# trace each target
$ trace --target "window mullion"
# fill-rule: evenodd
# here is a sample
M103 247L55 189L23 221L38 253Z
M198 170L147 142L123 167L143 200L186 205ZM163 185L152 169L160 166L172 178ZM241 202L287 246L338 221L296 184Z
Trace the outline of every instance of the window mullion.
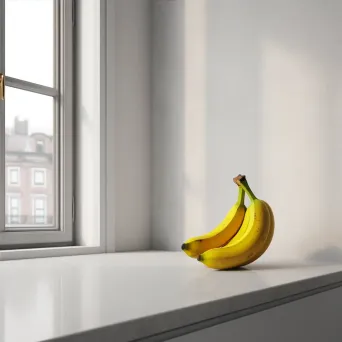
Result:
M0 100L0 231L5 231L5 101ZM0 0L0 73L5 74L5 0Z
M62 0L60 13L61 17L60 38L60 46L59 56L60 60L59 67L60 75L59 84L60 96L63 100L59 107L58 125L60 130L59 136L63 136L63 140L59 143L59 167L61 171L59 180L60 196L60 218L62 219L60 223L61 229L68 235L72 233L73 223L73 174L72 170L73 164L73 110L73 46L73 1Z
M37 84L23 80L7 76L6 79L6 84L7 86L27 91L39 94L44 95L55 97L56 97L60 94L59 93L58 89L42 85Z

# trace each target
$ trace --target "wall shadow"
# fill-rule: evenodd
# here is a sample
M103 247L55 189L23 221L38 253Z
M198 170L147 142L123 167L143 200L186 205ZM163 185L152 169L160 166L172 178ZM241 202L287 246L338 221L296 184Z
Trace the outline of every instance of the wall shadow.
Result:
M268 253L268 257L304 259L321 249L342 245L342 234L338 195L342 189L342 183L339 179L342 163L339 153L342 147L340 136L342 101L342 64L342 24L338 15L342 10L342 2L332 0L327 3L306 0L272 1L202 0L198 2L171 2L160 4L156 29L157 40L154 63L153 164L153 229L154 245L169 250L178 250L183 239L208 231L220 222L236 199L237 190L231 179L239 173L245 173L257 196L268 201L274 210L276 225L275 236Z

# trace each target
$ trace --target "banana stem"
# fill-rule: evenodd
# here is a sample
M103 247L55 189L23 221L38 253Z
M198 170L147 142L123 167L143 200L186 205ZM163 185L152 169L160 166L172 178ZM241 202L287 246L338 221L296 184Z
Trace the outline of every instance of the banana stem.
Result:
M250 188L247 181L245 176L240 175L235 178L234 177L234 182L241 188L246 192L251 201L256 200L257 198L254 194L253 192Z
M238 197L237 204L239 206L244 205L245 194L245 190L240 186L239 187Z

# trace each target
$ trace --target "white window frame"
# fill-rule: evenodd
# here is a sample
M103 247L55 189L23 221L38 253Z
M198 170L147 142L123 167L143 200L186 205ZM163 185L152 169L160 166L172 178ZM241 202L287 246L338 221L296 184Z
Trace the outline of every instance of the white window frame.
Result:
M20 173L21 168L18 166L9 166L7 169L7 185L11 187L19 187L21 184L21 171ZM17 171L18 177L18 182L16 183L12 183L11 180L11 171Z
M73 173L72 169L73 161L73 73L73 17L74 2L69 0L54 0L56 11L55 21L59 23L56 27L59 33L59 45L55 52L55 56L57 71L56 84L53 88L14 78L6 74L5 65L5 49L0 49L0 72L5 75L5 82L7 86L43 95L55 97L56 101L56 111L60 114L55 116L55 127L59 127L59 134L54 136L64 138L55 144L54 155L60 157L55 160L55 168L59 171L54 192L59 195L55 207L56 214L54 227L47 227L43 230L38 226L12 227L5 224L5 138L5 134L0 134L0 248L18 248L22 246L35 246L39 247L55 245L73 245ZM0 46L5 46L5 0L0 0ZM0 130L5 132L5 101L0 101Z
M114 237L114 231L118 230L114 224L114 186L116 177L113 168L114 159L113 152L113 141L115 133L113 99L113 55L114 33L113 26L115 22L113 18L115 4L106 0L77 1L75 14L76 30L75 55L76 59L75 82L77 93L75 104L75 113L77 117L85 120L76 120L77 137L84 150L75 154L76 166L75 179L81 179L79 190L76 183L75 215L76 219L75 242L74 246L56 246L52 244L46 248L17 248L6 250L0 250L0 260L7 260L103 253L119 250L130 250L129 246L124 247L124 241L120 246L116 246L118 239ZM84 169L82 163L84 159L93 159L91 179L89 177L89 169ZM88 188L90 183L97 191L96 196L90 201ZM87 220L90 209L98 221ZM109 60L111 76L107 76L108 70L107 60ZM89 144L89 135L96 146ZM112 42L107 49L107 41ZM0 101L0 111L4 102ZM0 114L0 123L4 118ZM120 224L122 231L126 228ZM3 200L0 196L0 207ZM88 51L92 51L91 59ZM96 210L92 209L96 202ZM107 117L107 107L110 114ZM4 185L0 181L0 188ZM87 196L84 201L82 195ZM1 142L2 137L0 134L0 148ZM0 179L2 170L0 166ZM80 188L85 190L82 194ZM93 95L92 90L97 94ZM92 114L90 116L83 113ZM86 184L86 188L81 185Z
M18 199L18 212L19 222L13 223L15 222L9 222L9 225L14 225L21 222L21 195L17 193L8 193L6 194L7 198L7 203L8 211L9 215L7 216L11 217L11 199L14 198Z
M31 186L35 188L46 188L47 186L47 181L48 183L47 176L47 169L45 168L32 168L31 171ZM43 178L44 180L42 184L37 183L35 182L35 178L36 172L42 172L43 174Z

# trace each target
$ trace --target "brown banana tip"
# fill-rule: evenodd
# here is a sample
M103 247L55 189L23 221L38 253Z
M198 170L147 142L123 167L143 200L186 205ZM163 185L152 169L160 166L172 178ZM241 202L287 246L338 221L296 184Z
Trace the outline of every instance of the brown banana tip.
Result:
M246 179L246 176L244 175L239 174L239 175L234 178L233 179L234 183L238 185L239 185L242 183L240 182Z

